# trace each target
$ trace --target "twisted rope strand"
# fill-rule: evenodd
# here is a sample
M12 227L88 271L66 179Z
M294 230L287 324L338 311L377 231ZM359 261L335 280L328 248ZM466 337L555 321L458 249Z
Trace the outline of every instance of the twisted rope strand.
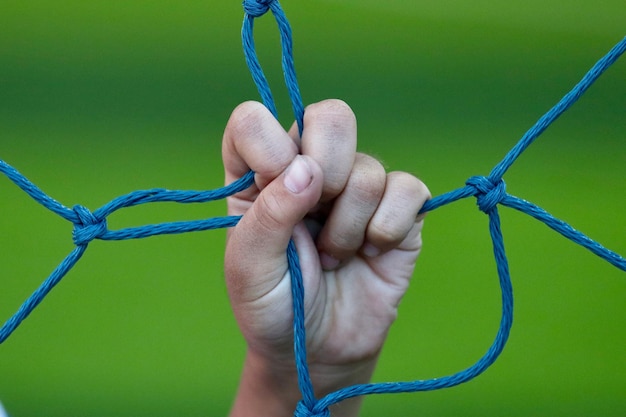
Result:
M254 19L262 16L271 9L277 23L281 38L282 60L283 71L295 118L297 122L300 136L302 136L304 125L304 108L295 72L291 28L278 0L244 0L243 5L245 13L242 28L242 42L246 62L263 103L278 120L278 115L269 84L259 62L256 52L253 34L253 25ZM303 399L295 413L299 416L306 417L317 403L309 373L306 350L306 332L304 322L304 292L298 254L294 242L290 241L287 251L287 256L291 278L294 318L293 322L294 336L294 349L299 386Z
M541 134L562 114L574 104L587 90L626 50L626 38L619 42L587 72L579 82L553 107L536 122L525 134L521 139L507 154L502 161L495 166L489 175L489 177L492 181L496 181L502 178L505 173L517 159L535 140Z
M294 352L300 390L303 397L302 406L311 411L317 402L310 377L307 360L306 347L306 335L304 315L304 291L302 275L297 251L294 241L290 240L287 251L287 256L291 280L294 318L293 320L294 340Z
M493 206L488 212L489 220L489 227L501 290L502 308L502 314L499 329L494 341L486 353L473 365L466 369L451 375L439 378L401 382L372 383L350 386L331 393L322 398L311 411L314 413L318 413L332 405L349 398L370 394L401 393L429 391L453 387L468 381L481 374L494 363L503 350L508 339L513 321L513 291L505 252L497 207Z
M280 35L282 55L282 64L285 82L290 98L295 119L298 125L300 135L302 135L303 127L304 107L296 75L293 54L292 30L284 12L277 0L244 0L243 5L245 13L242 29L242 40L245 59L256 86L264 104L278 120L278 114L270 87L259 62L256 52L253 34L253 22L255 18L260 17L271 9L277 23Z
M457 373L440 378L412 381L362 384L343 388L327 395L319 400L315 398L307 361L304 316L304 291L297 249L293 241L288 244L287 255L291 277L293 310L294 348L298 378L302 399L294 412L296 417L329 417L328 407L350 397L371 394L427 391L452 387L468 381L482 373L498 358L508 339L513 319L513 293L498 212L498 204L510 207L529 215L619 268L626 271L626 260L532 203L508 194L502 177L523 151L586 91L600 75L626 51L626 37L592 67L582 80L536 123L492 170L488 177L476 176L469 178L464 186L433 198L424 205L420 214L471 196L476 197L478 208L489 216L489 228L501 291L502 311L499 329L492 344L484 355L473 365ZM76 246L70 253L0 329L0 343L4 342L21 323L81 258L92 240L126 240L164 234L183 233L236 226L241 216L224 216L201 220L172 222L111 230L107 227L107 217L118 210L136 205L160 202L201 203L222 199L249 188L254 182L254 172L250 171L237 181L217 189L204 191L156 189L135 191L116 198L93 212L80 205L69 208L47 195L9 164L0 159L0 172L41 205L74 225L72 236ZM279 117L269 85L256 55L253 33L253 20L271 10L279 29L281 40L283 73L299 130L302 135L304 109L294 67L291 28L279 2L275 0L244 0L243 5L245 13L242 29L242 42L246 61L263 102L274 116Z
M20 307L16 313L11 317L7 321L0 329L0 344L4 342L13 332L19 326L23 320L27 318L34 309L73 267L79 261L88 246L85 244L76 247L55 269L50 275Z
M606 248L599 243L590 238L567 223L553 216L542 208L532 203L517 197L508 194L500 203L505 206L513 208L534 218L540 221L573 242L582 246L621 270L626 271L626 259L617 253Z
M13 167L4 161L0 159L0 172L41 205L65 219L73 223L78 223L78 218L75 212L71 209L67 207L50 197L24 176Z

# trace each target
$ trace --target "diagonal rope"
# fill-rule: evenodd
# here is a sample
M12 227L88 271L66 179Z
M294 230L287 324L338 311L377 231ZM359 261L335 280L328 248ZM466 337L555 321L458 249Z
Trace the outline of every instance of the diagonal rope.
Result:
M304 291L297 249L292 240L288 245L287 255L291 277L294 315L294 350L302 399L295 411L295 417L329 417L328 407L347 398L370 394L428 391L452 387L468 381L485 371L498 357L506 344L513 321L513 294L497 205L513 208L534 218L622 270L626 271L626 259L601 245L566 223L556 218L538 206L508 193L502 177L519 156L564 112L626 51L626 37L591 68L578 84L532 126L488 176L475 176L468 179L464 186L429 200L422 209L423 213L471 196L476 197L478 208L489 216L489 228L501 291L502 313L499 329L490 348L474 365L452 375L426 380L363 384L342 388L319 399L315 398L308 368L306 349L306 331L304 323ZM158 202L201 203L223 199L246 189L254 183L254 173L250 171L238 180L224 187L206 191L156 189L135 191L116 198L93 212L80 204L70 208L50 197L9 164L0 159L0 172L42 206L73 224L72 238L76 246L48 277L4 324L0 329L0 343L4 342L30 313L78 262L92 240L122 240L142 238L156 235L184 233L236 226L241 216L227 216L191 221L170 222L113 230L108 230L107 217L116 211L133 206ZM242 40L245 58L260 95L267 108L278 118L271 90L257 58L253 36L254 20L271 10L277 23L281 39L283 71L294 114L301 134L304 128L303 122L304 110L294 67L291 28L278 0L244 0L243 5L245 13L242 29Z

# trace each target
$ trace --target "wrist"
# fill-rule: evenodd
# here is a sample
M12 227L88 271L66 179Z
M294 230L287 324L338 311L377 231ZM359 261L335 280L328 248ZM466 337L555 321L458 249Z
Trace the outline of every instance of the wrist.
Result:
M236 397L229 417L291 417L301 396L298 388L297 375L295 367L273 363L257 353L248 349Z
M229 417L292 417L298 403L301 399L296 368L292 358L279 361L269 358L252 350L248 349L237 394ZM316 397L320 398L329 393L348 386L369 382L375 367L377 358L373 358L355 363L342 365L332 364L310 363L309 370ZM358 415L361 404L361 398L351 398L331 407L332 415L336 417L353 417Z
M311 378L314 388L315 394L318 399L332 392L351 386L370 382L373 373L377 362L377 356L369 359L353 363L340 365L338 364L326 364L314 363L310 364L309 369ZM330 407L332 417L354 417L358 416L362 403L362 397L354 397L342 401Z

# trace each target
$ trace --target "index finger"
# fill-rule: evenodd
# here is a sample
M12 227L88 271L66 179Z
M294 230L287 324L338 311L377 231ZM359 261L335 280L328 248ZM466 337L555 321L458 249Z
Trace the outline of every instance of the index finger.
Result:
M298 147L291 138L265 106L260 103L250 101L241 104L234 109L225 128L222 145L222 157L224 165L226 183L231 183L244 175L250 170L255 171L255 183L258 189L262 189L282 172L288 166L298 153Z

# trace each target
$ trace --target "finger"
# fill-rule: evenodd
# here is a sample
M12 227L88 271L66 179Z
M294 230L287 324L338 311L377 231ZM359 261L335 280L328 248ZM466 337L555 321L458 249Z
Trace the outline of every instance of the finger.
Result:
M333 269L339 266L340 262L354 255L363 244L367 227L381 200L385 189L386 177L385 169L376 159L361 153L357 153L354 165L347 183L343 191L335 200L331 211L318 237L317 246L320 253L320 260L324 269Z
M304 116L304 128L301 143L301 153L312 157L321 166L324 177L322 196L322 201L328 201L340 194L347 182L350 174L356 153L356 119L353 112L347 104L339 100L327 100L307 106Z
M229 290L236 301L253 301L270 292L283 277L287 270L286 250L295 226L318 201L321 194L323 179L321 169L312 158L304 156L296 156L285 172L265 187L240 221L237 226L230 230L226 251L225 268Z
M250 101L240 104L232 113L225 129L222 146L222 155L224 163L226 182L229 183L239 178L251 169L255 172L255 184L261 189L285 170L298 152L297 146L270 112L260 103Z
M374 257L396 247L401 244L408 246L412 245L419 246L419 242L413 242L406 238L410 231L414 229L415 224L420 221L417 214L423 205L431 196L429 190L419 179L405 172L392 172L387 175L386 188L380 203L369 224L366 233L366 242L362 249L365 256ZM401 249L409 250L418 248L406 247Z

